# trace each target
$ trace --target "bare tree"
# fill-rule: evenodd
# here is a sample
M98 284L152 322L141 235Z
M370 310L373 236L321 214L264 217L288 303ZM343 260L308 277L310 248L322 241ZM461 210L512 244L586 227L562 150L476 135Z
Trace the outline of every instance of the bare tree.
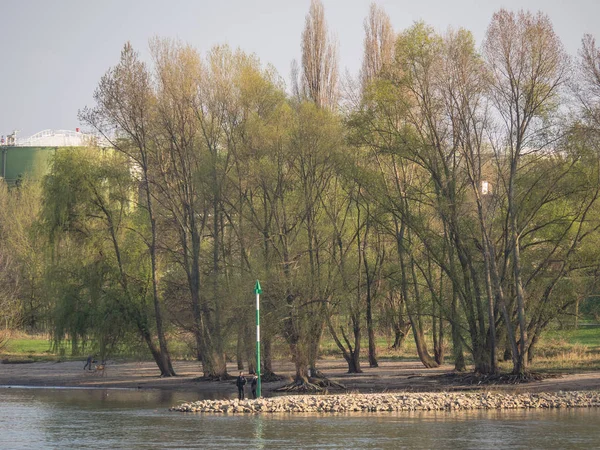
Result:
M328 35L328 31L324 13L324 8L320 0L312 0L309 12L306 17L301 45L302 53L302 88L304 96L312 100L318 107L327 108L334 108L337 103L338 64L337 59L337 45Z
M176 231L178 245L173 253L177 255L174 259L180 263L185 272L190 296L192 323L189 327L195 336L197 357L202 362L204 375L208 377L219 377L223 375L214 371L211 343L213 338L206 325L211 324L211 313L206 299L201 297L201 248L208 215L206 203L197 182L204 155L198 143L199 126L193 106L198 92L198 83L202 69L200 57L193 48L169 41L157 39L151 42L151 49L156 68L157 90L157 119L161 132L156 137L157 156L157 198L162 207L162 214Z
M495 259L491 256L492 252L487 223L487 210L484 197L479 190L484 177L484 167L489 157L486 152L485 130L489 126L488 113L488 103L485 96L487 85L487 76L482 58L476 53L472 35L465 30L449 31L444 40L443 68L439 73L439 83L448 117L452 123L454 144L459 150L460 156L464 162L463 175L470 185L477 209L477 216L481 232L481 251L484 262L484 273L483 277L487 299L488 317L487 347L489 366L485 368L491 373L497 372L495 302L496 298L504 305L503 291L495 297L492 282L491 266L495 268ZM504 306L505 318L510 329L512 323ZM509 337L514 343L514 333L510 332Z
M520 241L522 228L518 222L519 208L517 203L516 182L522 156L544 150L548 144L547 136L551 127L545 119L548 112L554 105L560 89L567 80L568 59L548 17L542 13L534 14L522 11L514 13L502 9L494 14L483 45L483 50L491 75L491 95L503 128L503 139L495 151L497 157L509 164L508 173L504 180L507 196L508 218L514 287L516 296L518 323L520 331L519 350L515 372L521 374L526 373L526 354L528 340L525 313L525 295L523 281Z
M394 52L394 34L389 17L383 9L372 3L370 6L369 15L364 22L365 37L364 40L364 50L362 66L360 74L360 81L363 93L370 82L379 76L383 69L388 66L393 62ZM365 273L367 280L367 303L366 314L370 367L377 367L376 347L373 321L372 294L372 278L369 271L366 256L364 259L365 269ZM365 245L366 243L366 233L365 235Z
M577 91L580 102L583 108L586 119L590 121L597 129L600 129L600 48L597 47L595 39L591 34L585 34L582 40L582 47L579 52L580 58L581 89Z
M369 15L364 22L365 37L364 40L364 50L363 59L360 77L363 90L375 78L379 75L381 71L393 61L394 53L395 35L389 17L385 11L374 3L370 5Z

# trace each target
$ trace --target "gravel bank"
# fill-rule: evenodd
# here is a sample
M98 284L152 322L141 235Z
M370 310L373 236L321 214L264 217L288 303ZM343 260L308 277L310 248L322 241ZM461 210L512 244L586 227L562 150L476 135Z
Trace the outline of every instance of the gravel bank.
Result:
M362 412L403 411L444 411L486 409L553 408L600 407L600 391L563 391L552 393L538 393L516 394L494 393L401 393L285 396L252 400L206 400L184 404L171 408L171 411L213 413L329 413Z

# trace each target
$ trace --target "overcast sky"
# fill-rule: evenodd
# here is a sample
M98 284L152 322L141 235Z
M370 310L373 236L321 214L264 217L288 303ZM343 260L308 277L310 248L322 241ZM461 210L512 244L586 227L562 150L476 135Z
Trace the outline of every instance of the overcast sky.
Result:
M0 0L0 134L5 135L15 129L21 130L20 136L24 137L45 129L74 129L79 126L77 111L86 105L91 106L93 91L103 73L117 62L123 44L128 41L147 58L148 39L154 36L178 38L205 52L214 45L224 43L258 55L262 62L273 64L285 79L289 79L291 60L300 58L300 37L310 0L99 0L95 1L67 0ZM390 17L395 30L400 31L420 19L443 32L450 26L470 29L480 45L493 12L500 8L541 10L549 15L568 52L576 56L583 33L591 33L600 41L600 0L378 0ZM330 31L336 35L339 43L340 68L356 74L361 62L364 19L368 12L370 0L323 0Z

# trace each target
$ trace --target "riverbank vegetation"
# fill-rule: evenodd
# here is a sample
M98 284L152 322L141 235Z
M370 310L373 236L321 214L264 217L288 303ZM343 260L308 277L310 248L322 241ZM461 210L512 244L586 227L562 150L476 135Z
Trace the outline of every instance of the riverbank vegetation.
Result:
M531 365L531 370L540 373L570 373L600 370L600 342L597 328L581 328L580 329L548 330L543 336L540 342L540 350ZM13 332L10 340L0 352L0 360L9 363L36 362L82 361L86 355L81 351L73 352L69 340L63 340L57 348L51 334L30 335L22 332ZM409 340L400 348L392 348L393 337L376 335L376 342L380 362L411 361L419 361L413 340ZM125 343L108 356L114 361L146 361L151 359L151 355L141 343ZM189 342L169 338L171 353L174 359L190 361L196 359L195 350ZM321 362L337 360L340 356L338 347L329 336L325 336L321 345L319 358ZM273 362L287 361L289 357L286 343L281 339L275 339L273 343ZM235 362L235 340L230 340L226 346L226 352L229 362ZM507 372L511 369L509 362L499 361L499 370ZM92 354L97 351L95 343L90 342L86 348ZM367 347L363 346L361 358L368 359ZM426 334L427 342L431 341L430 335Z
M105 357L141 348L154 359L162 376L173 376L174 346L184 343L209 379L227 378L226 361L236 359L240 368L255 369L253 284L261 279L263 375L270 377L274 357L290 358L296 366L296 387L310 389L309 374L318 374L319 358L330 351L343 356L350 372L360 373L362 364L372 367L393 350L408 349L428 368L451 360L457 370L493 374L503 368L524 379L537 359L552 358L550 330L566 323L576 329L580 320L598 321L600 153L600 52L592 36L584 36L578 57L567 55L547 16L541 13L498 11L492 18L480 50L468 30L437 31L421 22L396 33L384 11L373 5L366 21L361 75L340 82L334 41L327 30L323 6L316 0L311 5L301 39L302 59L294 64L289 88L278 73L252 55L220 45L203 55L187 43L157 38L150 42L151 62L143 61L129 43L124 46L119 62L102 77L94 94L94 105L80 111L80 120L111 143L110 149L76 149L57 152L46 178L0 188L0 317L5 328L51 334L53 351L68 349L72 356L95 352Z

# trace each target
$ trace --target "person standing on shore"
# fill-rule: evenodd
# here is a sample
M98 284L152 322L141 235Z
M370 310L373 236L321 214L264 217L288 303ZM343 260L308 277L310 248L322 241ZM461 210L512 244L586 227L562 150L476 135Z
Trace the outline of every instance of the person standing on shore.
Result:
M253 377L251 381L251 391L253 396L253 400L257 398L257 391L256 393L257 388L257 384L258 378L256 374L253 374Z
M88 370L92 371L93 355L89 355L87 358L86 363L83 369L89 368Z
M240 372L239 375L236 380L236 385L238 389L238 399L240 400L244 400L244 386L246 385L247 381L243 374L243 372Z

